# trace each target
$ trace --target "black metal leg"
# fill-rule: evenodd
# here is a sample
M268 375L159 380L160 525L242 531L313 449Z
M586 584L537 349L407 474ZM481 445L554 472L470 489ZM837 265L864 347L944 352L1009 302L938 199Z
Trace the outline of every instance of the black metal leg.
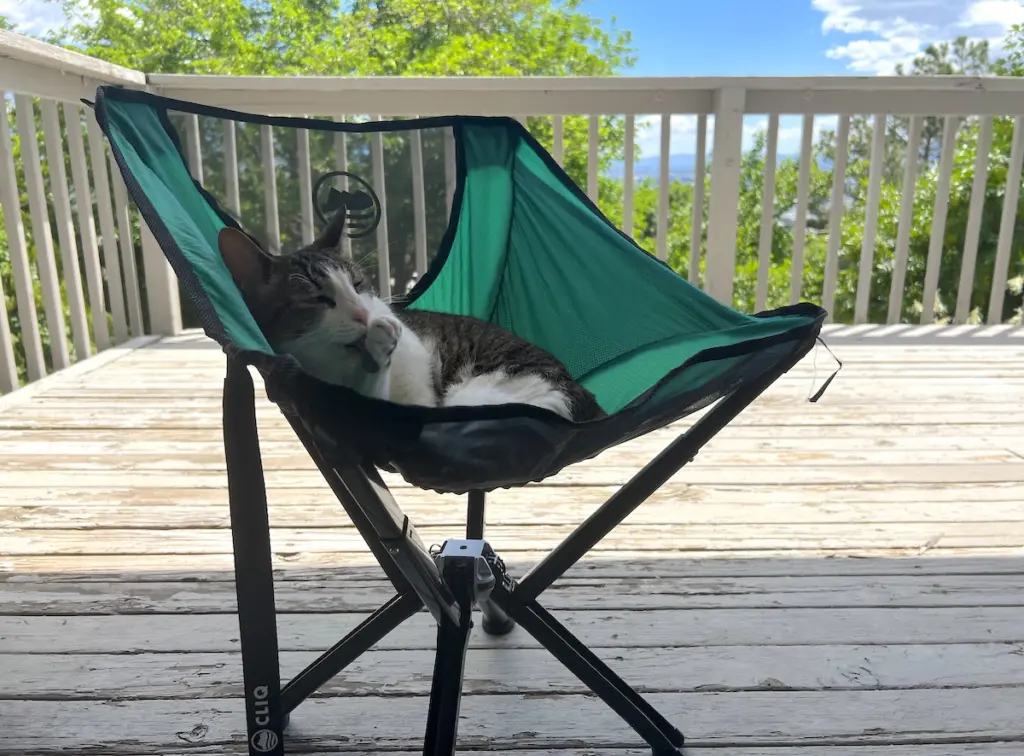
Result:
M485 493L482 491L472 491L468 492L467 513L466 540L478 540L484 538L485 524Z
M669 722L567 629L534 600L519 601L516 590L510 592L499 582L492 593L491 600L501 606L517 622L579 679L617 713L658 753L676 753L684 744L684 735Z
M229 358L223 398L223 425L234 558L240 641L242 656L248 751L251 756L266 754L283 756L283 718L270 537L266 493L256 423L253 382L246 366Z
M778 377L774 373L769 377L763 377L725 397L683 435L672 443L635 475L552 551L519 582L517 593L522 600L535 599L616 527L641 504L661 487L680 469L693 459L698 451L765 390Z
M438 626L436 655L423 751L424 756L450 756L455 753L464 671L465 656L469 641L472 624L469 620L471 612L466 610L460 623L456 624L447 619Z
M473 624L472 617L475 589L476 559L471 557L448 557L441 568L446 585L451 589L459 608L459 619L456 623L444 615L438 626L436 653L424 743L423 756L452 756L455 752L463 683L465 657Z
M489 635L505 635L511 632L515 627L515 622L499 607L488 599L478 603L483 619L481 624L485 633ZM468 496L466 538L470 540L483 540L485 531L485 493L481 491L470 491Z
M423 604L415 594L411 592L393 597L341 640L285 685L281 693L282 709L286 714L292 711L303 701L389 633L422 608Z

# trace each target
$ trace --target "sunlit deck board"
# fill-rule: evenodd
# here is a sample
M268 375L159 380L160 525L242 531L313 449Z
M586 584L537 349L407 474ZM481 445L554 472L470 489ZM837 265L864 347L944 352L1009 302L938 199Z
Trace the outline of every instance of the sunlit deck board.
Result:
M1024 332L1020 329L834 329L827 341L846 366L819 404L805 401L834 365L823 349L796 367L542 599L685 731L697 756L816 756L830 743L829 756L1008 756L1024 750ZM224 356L201 336L187 335L136 349L113 350L0 402L0 754L91 748L104 753L241 752L240 672L219 413ZM261 398L259 410L271 510L284 674L296 672L390 595L385 580L276 410ZM584 748L601 756L645 753L635 737L525 635L519 631L499 641L473 637L460 733L464 746L554 756ZM296 712L290 736L304 751L417 750L421 738L434 640L428 615L413 618ZM688 422L607 452L544 483L491 496L489 538L517 572L526 569ZM459 535L462 501L415 490L390 476L398 499L429 541Z

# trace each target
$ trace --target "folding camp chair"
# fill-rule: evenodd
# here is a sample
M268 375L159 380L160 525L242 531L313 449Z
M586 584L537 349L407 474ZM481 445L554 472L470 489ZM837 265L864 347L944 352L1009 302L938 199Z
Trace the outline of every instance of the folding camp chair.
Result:
M812 348L826 313L807 303L749 317L708 297L617 230L518 121L504 118L450 117L359 124L251 115L101 86L94 109L130 193L177 275L206 332L227 354L223 418L250 754L281 754L288 716L299 704L397 626L425 607L437 622L437 647L423 753L454 753L466 652L475 607L481 610L484 632L503 635L518 626L531 635L627 722L657 754L678 753L684 736L538 603L542 593L693 457L721 429ZM400 306L472 315L494 322L551 351L597 396L608 417L577 425L541 409L520 405L442 408L399 406L317 381L286 356L273 353L246 308L218 252L217 232L238 224L191 174L170 113L327 134L384 135L446 129L455 141L455 186L448 226L433 262ZM395 596L282 688L280 679L268 517L249 365L260 371L270 399L281 409L395 588ZM522 579L514 579L484 538L485 494L499 487L521 486L711 405L709 411L638 473ZM469 495L465 538L452 538L431 554L378 475L378 469L399 473L415 487Z

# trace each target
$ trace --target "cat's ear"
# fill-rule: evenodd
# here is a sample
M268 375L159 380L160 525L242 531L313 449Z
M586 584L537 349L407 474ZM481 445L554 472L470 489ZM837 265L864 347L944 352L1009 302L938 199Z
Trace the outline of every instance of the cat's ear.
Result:
M255 295L269 283L275 262L274 258L263 250L245 233L235 228L225 227L218 233L218 244L220 253L238 288L246 295Z
M351 261L351 252L345 250L341 242L347 219L346 207L342 206L334 215L324 230L313 244L318 249L330 250L337 253L341 258Z

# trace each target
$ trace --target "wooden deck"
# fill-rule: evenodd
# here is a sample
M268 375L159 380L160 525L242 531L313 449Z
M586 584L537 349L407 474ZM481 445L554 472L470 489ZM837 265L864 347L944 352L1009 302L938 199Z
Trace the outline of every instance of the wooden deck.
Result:
M815 359L804 360L542 600L688 734L690 755L707 756L1017 756L1024 752L1024 337L1022 329L864 329L836 330L828 342L846 366L820 403L808 404ZM241 687L220 418L223 354L200 335L112 350L0 402L0 754L67 752L99 754L244 753ZM274 537L283 674L293 674L390 595L382 575L276 410L263 399L260 409ZM463 749L622 756L646 753L635 736L520 630L501 640L473 637L460 735ZM414 751L420 747L433 654L429 616L421 613L294 713L290 751ZM568 470L554 481L492 496L487 536L515 571L528 567L678 431L667 428ZM462 501L421 492L388 478L428 543L460 534ZM832 370L831 358L817 351L817 383Z

